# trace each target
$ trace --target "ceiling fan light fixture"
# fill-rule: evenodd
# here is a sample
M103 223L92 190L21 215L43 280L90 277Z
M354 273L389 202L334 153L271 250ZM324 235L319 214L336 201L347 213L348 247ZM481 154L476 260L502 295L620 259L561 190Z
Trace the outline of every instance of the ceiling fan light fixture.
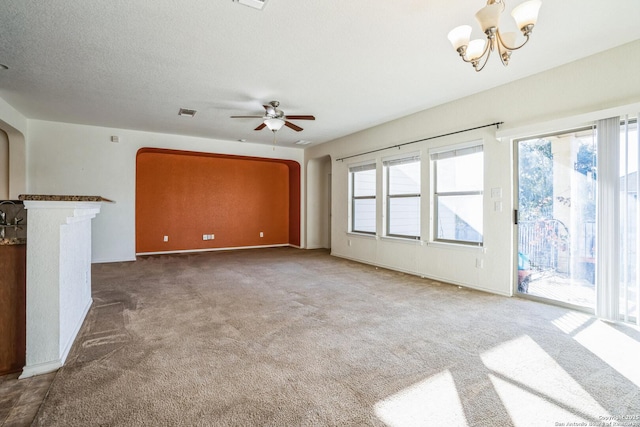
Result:
M276 132L281 129L284 125L285 121L279 118L268 118L264 120L264 123L271 131Z

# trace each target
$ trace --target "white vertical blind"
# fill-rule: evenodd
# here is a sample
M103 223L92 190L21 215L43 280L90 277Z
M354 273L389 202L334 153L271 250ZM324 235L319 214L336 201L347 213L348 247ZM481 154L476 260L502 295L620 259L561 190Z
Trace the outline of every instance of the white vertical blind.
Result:
M640 144L637 121L627 115L621 125L620 139L621 155L620 165L621 169L621 220L621 255L620 307L620 318L625 322L633 321L640 326L640 313L638 309L640 305L640 266L639 262L640 246L640 233L638 233L640 222L640 214L638 192L640 176L638 167L640 163L639 152Z
M596 284L596 315L607 320L617 320L619 316L619 289L620 217L620 178L619 169L620 147L620 117L612 117L612 118L597 121L598 182L597 225Z
M622 207L621 228L622 226L621 239L622 239L621 246L622 265L621 274L622 299L623 305L622 316L624 321L628 323L629 305L628 295L629 277L629 252L630 248L629 235L630 230L629 223L629 205L628 201L629 195L629 139L628 116L624 119L623 134L620 141L621 146L621 150L624 154L623 158L624 160L621 172L623 178L621 182Z
M636 116L636 134L637 160L638 170L636 174L636 199L635 197L636 205L636 252L636 264L635 262L636 270L635 308L636 318L636 325L640 326L640 111Z

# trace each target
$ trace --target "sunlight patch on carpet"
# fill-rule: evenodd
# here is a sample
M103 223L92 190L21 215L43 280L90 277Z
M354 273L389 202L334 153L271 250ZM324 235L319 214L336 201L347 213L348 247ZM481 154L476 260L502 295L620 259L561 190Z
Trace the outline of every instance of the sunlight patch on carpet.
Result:
M570 375L543 349L529 336L524 336L509 341L481 354L481 358L486 367L492 372L489 376L495 389L516 426L524 426L531 425L532 421L554 425L555 422L582 422L592 420L598 420L600 416L608 416L608 412Z
M584 423L588 425L589 419L576 415L570 411L547 400L517 385L490 374L489 377L494 387L507 410L514 426L548 425L549 426L573 423Z
M637 386L640 387L640 342L619 331L601 320L597 320L575 335L574 339L583 346Z
M463 426L468 425L456 387L451 373L447 370L409 387L375 404L375 413L378 418L390 427L404 427L432 425Z
M555 319L552 324L568 335L572 335L576 341L634 384L640 388L640 363L638 363L638 355L640 355L640 342L602 321L585 314L572 312Z
M551 323L563 332L570 335L571 334L586 323L592 318L591 316L586 314L575 312L568 312L562 316L552 321Z

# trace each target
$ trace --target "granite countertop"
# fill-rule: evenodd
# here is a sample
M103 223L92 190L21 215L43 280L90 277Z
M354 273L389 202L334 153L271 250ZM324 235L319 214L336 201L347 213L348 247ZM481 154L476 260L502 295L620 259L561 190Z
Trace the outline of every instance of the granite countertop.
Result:
M113 203L113 201L99 196L73 195L38 195L24 194L17 197L21 201L31 201L76 202L106 202ZM27 243L27 224L19 224L17 225L4 225L0 226L0 246L22 245Z
M73 195L39 195L23 194L18 197L20 201L61 201L84 202L108 202L113 203L113 201L99 196Z

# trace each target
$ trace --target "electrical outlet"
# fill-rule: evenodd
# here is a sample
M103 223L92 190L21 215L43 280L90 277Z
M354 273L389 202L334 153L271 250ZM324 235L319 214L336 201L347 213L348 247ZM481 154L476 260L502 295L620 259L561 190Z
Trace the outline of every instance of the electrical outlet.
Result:
M164 243L165 242L168 242L169 240L169 238L166 234L163 238Z
M262 232L260 232L260 236L261 238L264 237L264 233Z
M347 241L349 247L350 245L351 247L352 241L351 243L351 239L348 239L348 243Z
M476 261L476 268L481 268L479 269L483 268L483 260L479 258L477 258Z

